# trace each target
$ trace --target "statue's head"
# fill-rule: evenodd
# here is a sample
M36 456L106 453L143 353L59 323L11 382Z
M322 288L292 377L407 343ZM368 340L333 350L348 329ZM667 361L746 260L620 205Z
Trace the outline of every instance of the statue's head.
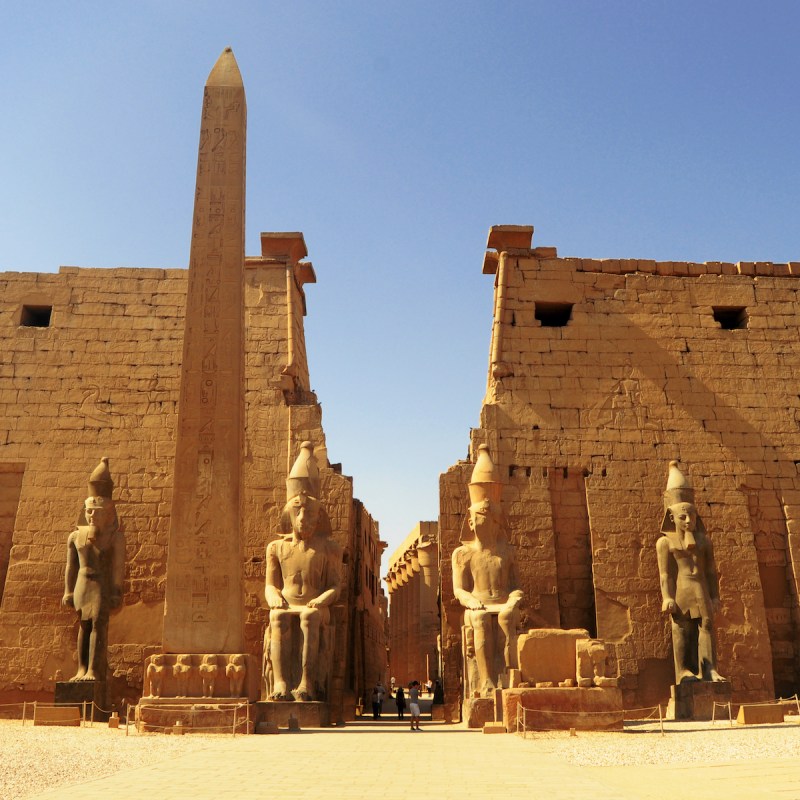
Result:
M661 528L662 532L666 533L677 532L686 549L693 549L696 544L696 531L703 531L703 525L697 514L696 508L694 504L694 490L689 480L680 469L677 461L671 461L669 465L669 475L664 497L665 512Z
M320 500L320 476L311 441L305 441L301 445L299 454L287 478L287 501L281 516L281 529L284 534L293 533L299 538L307 538L317 533L329 534L331 529L330 522Z
M322 505L318 499L301 492L287 502L284 508L282 526L286 533L291 532L301 539L308 538L318 531L322 510Z
M229 657L229 664L240 666L244 664L246 659L244 654L234 654Z
M685 546L690 550L696 546L695 532L697 525L697 513L693 504L688 502L683 502L672 505L667 508L667 515L673 526L673 528L680 536Z
M106 530L114 525L116 518L116 513L114 504L111 499L100 496L91 496L85 499L84 508L84 516L88 525L93 526L101 530Z
M88 524L103 530L107 530L117 527L118 521L115 507L112 497L114 484L109 467L109 458L104 456L90 475L88 483L88 496L78 516L78 525Z
M473 535L482 538L486 536L498 536L505 531L505 520L501 502L503 485L499 478L498 470L491 458L487 445L479 445L478 454L468 487L471 504L468 510L468 526Z
M202 659L202 664L207 665L217 665L217 656L213 654L205 654Z
M470 505L468 512L469 516L468 522L470 530L481 539L484 535L497 536L503 528L503 515L501 503L486 499Z

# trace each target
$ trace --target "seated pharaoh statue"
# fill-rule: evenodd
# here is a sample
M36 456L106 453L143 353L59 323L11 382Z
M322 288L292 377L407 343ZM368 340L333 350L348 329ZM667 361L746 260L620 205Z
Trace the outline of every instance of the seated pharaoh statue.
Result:
M694 505L694 489L673 460L669 466L669 476L664 498L665 512L661 527L661 535L656 544L663 612L670 613L675 667L676 684L691 681L726 681L717 673L713 632L713 617L719 605L718 581L712 545Z
M320 501L320 477L311 442L303 442L298 456L287 478L287 501L281 516L281 537L269 543L266 553L266 576L265 595L270 611L264 644L266 698L273 700L325 700L327 691L328 673L332 656L334 635L330 610L340 593L342 555L339 546L332 540L330 520Z
M468 534L462 537L462 545L453 551L452 562L454 595L464 609L463 638L462 644L465 663L465 693L471 698L477 690L482 697L489 697L502 683L501 676L517 666L517 631L520 616L519 605L523 595L519 588L515 567L514 550L507 537L507 523L501 503L503 485L500 481L486 445L481 445L468 488L471 502L468 513Z

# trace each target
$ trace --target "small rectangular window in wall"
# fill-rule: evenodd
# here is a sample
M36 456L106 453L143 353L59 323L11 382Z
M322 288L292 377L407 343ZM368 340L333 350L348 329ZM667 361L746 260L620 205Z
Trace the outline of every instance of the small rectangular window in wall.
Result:
M534 315L536 320L544 327L565 327L570 320L573 304L569 303L541 302L536 302Z
M20 326L29 327L49 327L51 322L52 306L48 305L23 305L20 318Z
M719 306L712 307L714 319L720 326L723 330L746 329L748 324L748 315L745 307L738 307Z

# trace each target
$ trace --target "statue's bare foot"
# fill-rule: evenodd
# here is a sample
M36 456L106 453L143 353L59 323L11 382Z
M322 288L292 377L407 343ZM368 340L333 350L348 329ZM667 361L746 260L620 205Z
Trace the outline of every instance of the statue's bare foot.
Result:
M86 673L85 668L81 667L71 679L70 677L70 682L78 681L83 680Z
M715 682L726 682L726 679L718 673L714 668L708 671L706 679Z
M697 681L700 679L694 673L687 669L683 669L680 674L677 681L679 684Z
M296 700L301 701L307 702L312 700L313 698L311 694L308 690L307 686L303 681L292 693Z
M288 690L288 688L285 682L275 682L275 683L271 697L272 700L287 701L292 701L295 699Z
M87 670L83 677L78 680L91 681L96 680L96 677L92 669L88 670Z

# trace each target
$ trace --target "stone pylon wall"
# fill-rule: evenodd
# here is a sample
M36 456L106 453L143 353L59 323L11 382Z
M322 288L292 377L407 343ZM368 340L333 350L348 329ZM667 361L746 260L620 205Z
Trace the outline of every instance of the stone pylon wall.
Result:
M614 643L627 707L665 701L673 678L669 621L662 613L655 549L661 522L668 461L680 458L695 485L698 510L713 541L720 578L721 609L716 618L719 669L731 681L735 700L759 700L800 689L798 653L798 589L800 554L800 382L800 264L700 264L558 258L554 248L513 248L495 240L498 252L487 254L484 271L495 274L495 307L488 383L479 426L472 432L471 449L486 442L507 480L504 496L526 596L523 625L568 627L593 616L598 636ZM442 476L440 516L444 667L450 711L456 710L460 672L461 610L453 596L449 559L458 542L468 503L466 488L472 465L461 462ZM569 322L554 325L553 312L567 308ZM728 324L744 308L739 327L724 329L715 314Z
M74 526L86 494L88 477L101 455L109 455L119 514L125 528L127 555L124 606L111 619L109 630L109 674L113 701L135 700L141 692L144 657L160 650L187 272L183 270L123 269L85 269L68 267L55 274L0 273L0 534L0 568L5 546L8 560L0 609L0 699L49 699L57 671L67 678L74 672L75 614L60 607L67 536ZM264 557L267 543L277 535L287 473L303 439L313 440L321 467L323 496L332 520L334 534L351 563L366 540L358 536L352 482L328 464L320 407L310 390L303 330L305 303L302 278L311 266L271 255L245 261L245 413L243 538L246 649L260 659L267 612L264 597ZM53 306L49 328L19 325L23 306ZM342 640L354 646L349 626L351 616L344 612ZM354 603L352 580L341 602L347 609ZM340 703L348 690L343 665L339 691ZM384 639L364 646L385 653Z

